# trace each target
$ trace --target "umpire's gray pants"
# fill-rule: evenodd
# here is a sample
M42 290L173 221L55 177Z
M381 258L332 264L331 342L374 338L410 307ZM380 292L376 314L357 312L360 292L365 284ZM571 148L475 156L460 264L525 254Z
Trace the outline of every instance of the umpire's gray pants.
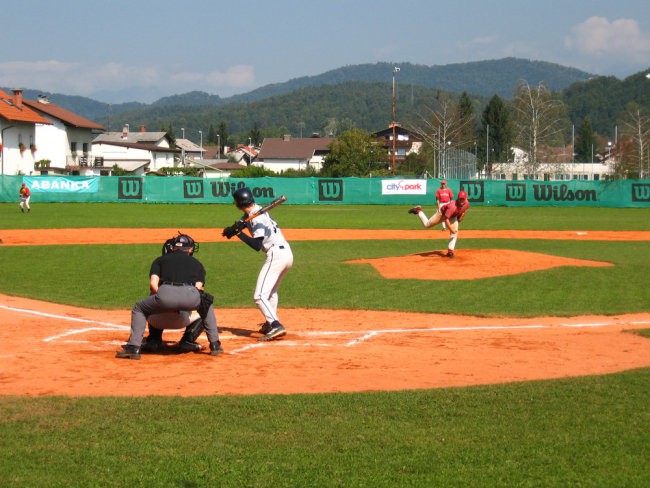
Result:
M196 310L200 302L200 291L192 285L181 286L161 285L157 293L137 302L132 308L131 327L131 333L128 341L129 345L140 347L142 343L148 317L153 314L164 312L183 311L191 311ZM216 318L213 307L211 305L204 323L208 339L211 343L219 340Z

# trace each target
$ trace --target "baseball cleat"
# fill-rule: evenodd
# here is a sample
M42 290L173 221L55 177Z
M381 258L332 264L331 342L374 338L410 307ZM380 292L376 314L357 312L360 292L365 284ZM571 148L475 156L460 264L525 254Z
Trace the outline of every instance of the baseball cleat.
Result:
M200 352L204 346L194 341L185 340L181 340L178 344L179 350L184 353L191 352Z
M216 356L223 353L224 351L219 340L214 342L210 343L210 355L212 356Z
M454 258L455 256L453 251L449 250L448 251L446 256L449 258Z
M271 331L272 327L271 323L265 322L261 327L258 332L264 335L265 335Z
M115 356L116 358L131 359L138 360L141 358L140 353L140 347L135 346L126 344L122 346L123 350L121 351L117 351Z
M286 335L286 329L277 321L272 324L271 330L265 335L258 340L260 341L269 341L274 340Z
M421 206L418 205L408 210L408 213L416 215L421 211Z

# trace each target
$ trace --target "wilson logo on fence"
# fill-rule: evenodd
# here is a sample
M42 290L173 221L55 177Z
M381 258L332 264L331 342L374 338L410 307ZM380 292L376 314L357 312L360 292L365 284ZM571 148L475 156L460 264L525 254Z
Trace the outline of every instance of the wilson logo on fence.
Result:
M221 181L217 182L210 182L212 196L217 198L222 197L228 197L238 189L243 188L247 186L245 182L237 182L239 183ZM255 199L260 197L274 199L275 195L274 189L271 187L259 187L253 186L249 187Z
M319 201L343 201L343 184L342 180L338 179L323 179L318 182L319 197Z
M118 200L130 199L141 200L143 191L142 184L142 179L137 177L118 177Z
M202 180L186 180L183 182L184 198L186 199L203 198L204 194L203 188L203 184Z
M460 189L465 190L468 196L468 200L472 202L483 202L485 198L484 193L484 181L466 181L460 180Z
M650 184L632 184L632 202L650 202Z
M519 183L514 183L510 184L506 184L506 201L526 201L526 185Z
M566 183L558 186L548 185L533 185L534 191L534 199L538 201L597 201L597 195L595 190L571 190Z

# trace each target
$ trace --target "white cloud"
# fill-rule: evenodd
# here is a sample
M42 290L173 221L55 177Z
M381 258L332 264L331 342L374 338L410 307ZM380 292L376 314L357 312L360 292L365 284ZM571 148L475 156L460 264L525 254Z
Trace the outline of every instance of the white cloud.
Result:
M35 89L72 95L89 96L99 92L127 92L134 89L153 89L158 92L171 94L194 90L204 90L213 93L218 93L222 91L245 90L254 86L255 80L254 66L248 65L236 65L224 71L198 72L185 71L170 73L167 67L161 68L154 66L134 65L134 66L117 63L109 63L97 66L87 66L76 63L69 63L53 60L26 62L20 61L0 62L0 86Z
M565 46L570 50L574 50L596 58L609 57L616 57L636 62L642 62L650 59L650 35L641 31L636 20L632 19L618 19L611 22L607 18L593 16L582 23L573 27L571 35L565 38Z

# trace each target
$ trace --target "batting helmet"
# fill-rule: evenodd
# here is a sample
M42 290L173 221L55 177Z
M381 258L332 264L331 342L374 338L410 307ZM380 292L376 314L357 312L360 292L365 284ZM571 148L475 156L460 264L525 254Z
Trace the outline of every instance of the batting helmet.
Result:
M245 207L255 202L252 193L250 189L246 187L237 189L233 194L233 196L236 206L239 208Z
M458 194L458 199L467 199L467 195L466 191L462 190L460 190Z
M181 234L174 238L172 245L172 252L186 252L190 255L196 252L198 252L199 246L189 235Z

